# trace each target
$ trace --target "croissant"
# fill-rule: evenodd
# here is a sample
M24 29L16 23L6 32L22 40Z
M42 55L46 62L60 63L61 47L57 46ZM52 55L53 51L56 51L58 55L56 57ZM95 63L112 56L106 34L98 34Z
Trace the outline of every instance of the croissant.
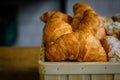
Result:
M65 14L58 12L48 12L44 14L41 16L41 20L46 23L44 28L43 31L43 41L45 45L45 52L46 56L49 61L60 61L67 60L84 61L107 61L107 56L105 51L100 42L100 40L101 40L106 36L103 25L103 21L101 17L97 14L95 12L91 7L84 3L78 3L73 7L74 11L74 16L72 20L67 14Z
M71 23L72 27L73 27L73 31L74 31L78 28L79 24L82 19L84 12L89 9L92 9L90 6L85 3L81 2L79 2L73 5L73 10L74 14L73 19Z
M67 23L63 21L59 20L54 20L56 21L53 21L46 23L44 28L43 31L43 40L45 44L46 42L46 44L54 42L56 39L65 34L67 34L73 32L72 29L72 27Z
M79 41L79 34L75 32L71 33L63 35L56 40L53 44L51 44L47 47L46 48L46 55L48 60L51 61L55 61L70 60L77 60L77 59L79 52L79 47L80 45L78 39Z
M106 35L104 27L104 23L103 18L96 13L90 6L84 3L78 2L80 3L76 3L73 8L74 10L74 15L73 20L71 24L73 27L74 32L75 30L79 29L83 30L82 29L86 28L86 30L89 30L96 38L100 40L104 39Z
M80 45L79 49L80 51L79 52L78 61L107 61L107 56L105 51L100 42L93 34L89 33L89 31L84 30L80 30L76 32L80 33L79 34L79 39Z
M43 14L43 15L39 18L46 23L44 28L43 31L43 40L44 44L49 44L53 43L56 39L65 34L67 34L73 32L72 29L72 28L70 24L67 24L71 21L71 17L66 14L64 14L60 12L47 12Z
M50 46L46 47L46 55L49 61L57 61L68 60L83 61L107 61L107 57L106 53L101 44L99 40L94 37L93 35L88 32L89 33L82 31L78 31L76 32L75 32L63 35L57 39L54 43L49 45Z

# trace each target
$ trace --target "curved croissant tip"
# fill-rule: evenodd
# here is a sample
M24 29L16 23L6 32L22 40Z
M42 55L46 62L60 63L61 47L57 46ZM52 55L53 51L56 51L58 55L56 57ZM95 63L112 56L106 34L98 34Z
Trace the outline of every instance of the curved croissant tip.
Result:
M40 16L40 20L44 21L42 22L47 22L49 18L50 18L53 13L56 13L52 11L48 11L50 12L46 12L42 14L44 15Z
M43 15L38 18L43 21Z

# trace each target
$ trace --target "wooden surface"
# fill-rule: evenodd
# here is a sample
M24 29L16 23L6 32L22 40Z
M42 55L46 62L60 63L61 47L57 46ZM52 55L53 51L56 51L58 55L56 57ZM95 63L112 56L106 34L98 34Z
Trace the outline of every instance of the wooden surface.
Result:
M38 77L39 79L38 68L38 57L40 50L40 48L38 47L0 47L0 80L39 80Z

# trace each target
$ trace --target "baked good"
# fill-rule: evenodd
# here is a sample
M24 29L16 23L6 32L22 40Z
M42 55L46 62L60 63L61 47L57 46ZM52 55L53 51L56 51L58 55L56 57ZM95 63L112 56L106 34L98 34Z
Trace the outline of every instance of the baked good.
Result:
M71 33L63 35L57 39L54 43L49 45L49 46L46 47L46 55L48 60L51 61L55 61L70 60L77 60L79 52L79 47L80 45L78 39L79 41L79 34L75 32L74 32L72 33Z
M74 31L78 30L76 29L80 29L83 30L81 29L86 28L86 30L89 30L96 38L100 40L104 39L106 35L104 27L104 22L103 18L94 11L90 6L85 3L77 2L79 3L77 3L73 6L74 12L73 20L71 24L73 28Z
M46 47L46 55L49 61L57 61L68 60L81 61L79 62L86 61L95 61L93 62L97 61L95 62L100 61L107 61L107 57L106 53L99 40L94 37L93 35L88 32L81 31L77 31L75 32L63 35L56 40L53 44L50 44L50 45Z
M73 32L72 29L71 25L70 25L67 23L61 20L54 20L56 21L51 21L46 23L44 28L43 31L43 42L47 44L49 43L49 44L53 42L58 38L63 35L66 34Z
M74 15L73 13L73 19L71 23L72 27L73 27L73 31L76 31L78 28L79 24L82 19L84 15L83 15L86 10L91 9L92 9L88 4L81 2L77 2L77 3L73 5L73 11Z
M111 62L120 62L120 41L114 36L106 36L106 40L105 45L108 50L108 60Z
M107 22L104 24L105 30L107 35L111 36L115 36L116 37L119 39L120 39L120 23L118 22Z
M45 45L45 50L46 56L49 61L63 61L67 60L84 61L107 61L107 56L105 51L100 42L100 40L104 39L106 36L105 31L103 25L103 21L102 17L95 12L90 6L84 3L79 2L75 4L73 8L74 10L74 14L72 22L71 21L71 20L67 14L63 14L58 12L48 12L44 14L41 16L41 20L45 22L45 26L43 30L43 41Z
M45 45L50 44L51 44L59 37L65 34L67 34L73 32L72 29L71 25L69 24L67 24L71 21L71 17L66 14L65 14L61 12L47 12L43 14L43 15L39 18L46 23L43 30L43 42Z
M92 62L103 61L107 61L107 56L105 51L100 42L93 34L89 33L89 30L88 32L84 29L85 30L80 30L76 31L79 33L79 40L80 44L79 51L78 61L86 61L91 62L94 61Z

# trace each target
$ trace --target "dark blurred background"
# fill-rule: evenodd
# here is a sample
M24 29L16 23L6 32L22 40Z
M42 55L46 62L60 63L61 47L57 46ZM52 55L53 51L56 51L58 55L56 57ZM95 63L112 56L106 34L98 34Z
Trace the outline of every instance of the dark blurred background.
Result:
M0 2L0 46L40 46L42 38L42 30L44 26L44 24L43 22L39 20L40 14L41 16L44 12L51 11L60 11L68 14L72 16L73 14L72 10L72 6L77 2L80 1L85 2L92 6L95 10L98 13L103 16L110 17L116 14L120 13L120 0L84 0L14 0L5 0Z
M42 30L44 23L40 22L39 18L44 12L49 11L60 11L64 12L65 10L65 0L64 1L60 0L28 0L15 0L17 1L11 0L5 0L0 2L0 46L40 46L41 42Z

